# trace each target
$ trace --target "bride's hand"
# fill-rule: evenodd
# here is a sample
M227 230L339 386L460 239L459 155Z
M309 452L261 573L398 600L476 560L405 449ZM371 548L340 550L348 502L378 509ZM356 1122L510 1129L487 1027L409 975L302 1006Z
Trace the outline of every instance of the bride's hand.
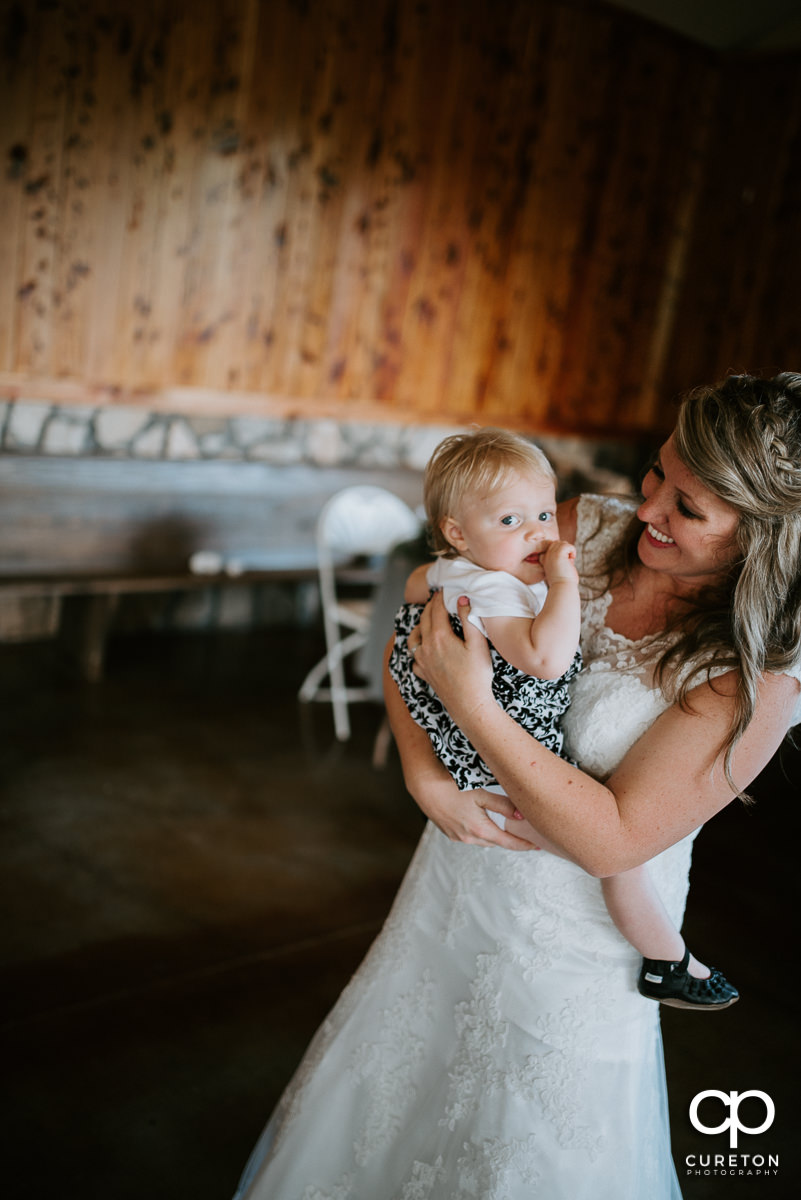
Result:
M492 665L486 637L468 621L470 609L469 602L460 600L458 612L464 632L464 642L453 631L441 592L437 592L426 606L418 626L409 639L409 647L413 651L415 672L432 687L454 720L459 724L459 713L465 714L465 702L475 706L492 700Z
M425 814L450 840L485 847L493 846L516 851L540 849L529 841L504 831L487 814L487 810L497 812L511 820L518 816L513 803L506 797L479 789L460 792L450 776L437 780L427 779L424 785L413 790L414 799Z

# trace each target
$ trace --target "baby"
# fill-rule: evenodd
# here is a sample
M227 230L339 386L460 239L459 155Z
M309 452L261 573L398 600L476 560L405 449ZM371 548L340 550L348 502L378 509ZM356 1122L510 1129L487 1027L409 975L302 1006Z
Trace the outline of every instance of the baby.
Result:
M443 440L425 469L424 498L435 562L414 572L407 583L404 603L396 618L396 631L389 669L414 720L427 732L436 753L461 790L483 789L504 794L489 769L431 690L415 673L407 640L433 590L440 589L455 626L458 597L470 598L470 619L489 640L493 667L493 692L498 703L538 741L560 754L564 738L560 721L570 702L568 684L581 668L579 644L581 608L574 547L560 539L556 513L556 479L545 454L525 439L501 430L487 428ZM691 957L652 883L646 865L601 880L605 903L617 928L645 959L637 986L643 995L677 1007L723 1009L737 1001L739 992L716 970L710 971ZM542 839L526 820L488 813L499 826L538 845Z

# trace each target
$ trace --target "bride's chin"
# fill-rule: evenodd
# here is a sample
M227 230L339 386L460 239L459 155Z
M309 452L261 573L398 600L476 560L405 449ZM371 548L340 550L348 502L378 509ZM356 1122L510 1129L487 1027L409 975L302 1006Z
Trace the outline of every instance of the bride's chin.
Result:
M637 544L637 555L640 563L648 569L659 570L665 569L665 565L659 554L663 552L658 548L653 546L649 540L646 530L644 528Z

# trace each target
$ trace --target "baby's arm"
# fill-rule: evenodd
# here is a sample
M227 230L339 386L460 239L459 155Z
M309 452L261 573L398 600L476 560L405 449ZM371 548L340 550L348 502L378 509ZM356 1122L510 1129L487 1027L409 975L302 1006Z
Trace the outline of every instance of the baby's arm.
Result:
M427 580L427 574L430 564L424 563L413 571L406 582L404 596L404 603L411 604L424 604L429 600L430 590Z
M575 565L575 549L571 544L559 541L550 544L541 561L549 589L543 608L535 619L520 617L501 617L483 618L488 636L500 655L508 662L525 673L540 679L558 679L568 668L573 660L579 640L581 617L578 574Z

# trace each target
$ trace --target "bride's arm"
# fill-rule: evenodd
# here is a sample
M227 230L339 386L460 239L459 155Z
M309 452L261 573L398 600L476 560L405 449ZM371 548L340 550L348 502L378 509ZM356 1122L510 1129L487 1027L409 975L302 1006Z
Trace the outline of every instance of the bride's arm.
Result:
M495 846L515 850L532 850L531 843L501 830L487 815L486 808L512 818L516 807L505 797L480 790L460 792L449 773L436 757L427 734L411 717L394 681L388 674L385 661L384 688L386 709L400 755L406 787L422 811L452 840L483 846Z
M491 667L484 637L466 620L468 607L462 613L465 642L455 637L440 597L435 597L424 611L420 626L424 638L414 661L419 674L434 688L451 716L481 754L510 799L545 839L591 874L602 876L616 873L646 861L700 826L733 799L717 752L730 726L735 701L732 674L692 689L689 711L675 705L665 711L635 744L606 783L596 781L540 745L497 705L491 693ZM766 675L761 682L755 714L734 754L733 777L744 788L771 759L786 733L798 694L798 683L787 676Z

